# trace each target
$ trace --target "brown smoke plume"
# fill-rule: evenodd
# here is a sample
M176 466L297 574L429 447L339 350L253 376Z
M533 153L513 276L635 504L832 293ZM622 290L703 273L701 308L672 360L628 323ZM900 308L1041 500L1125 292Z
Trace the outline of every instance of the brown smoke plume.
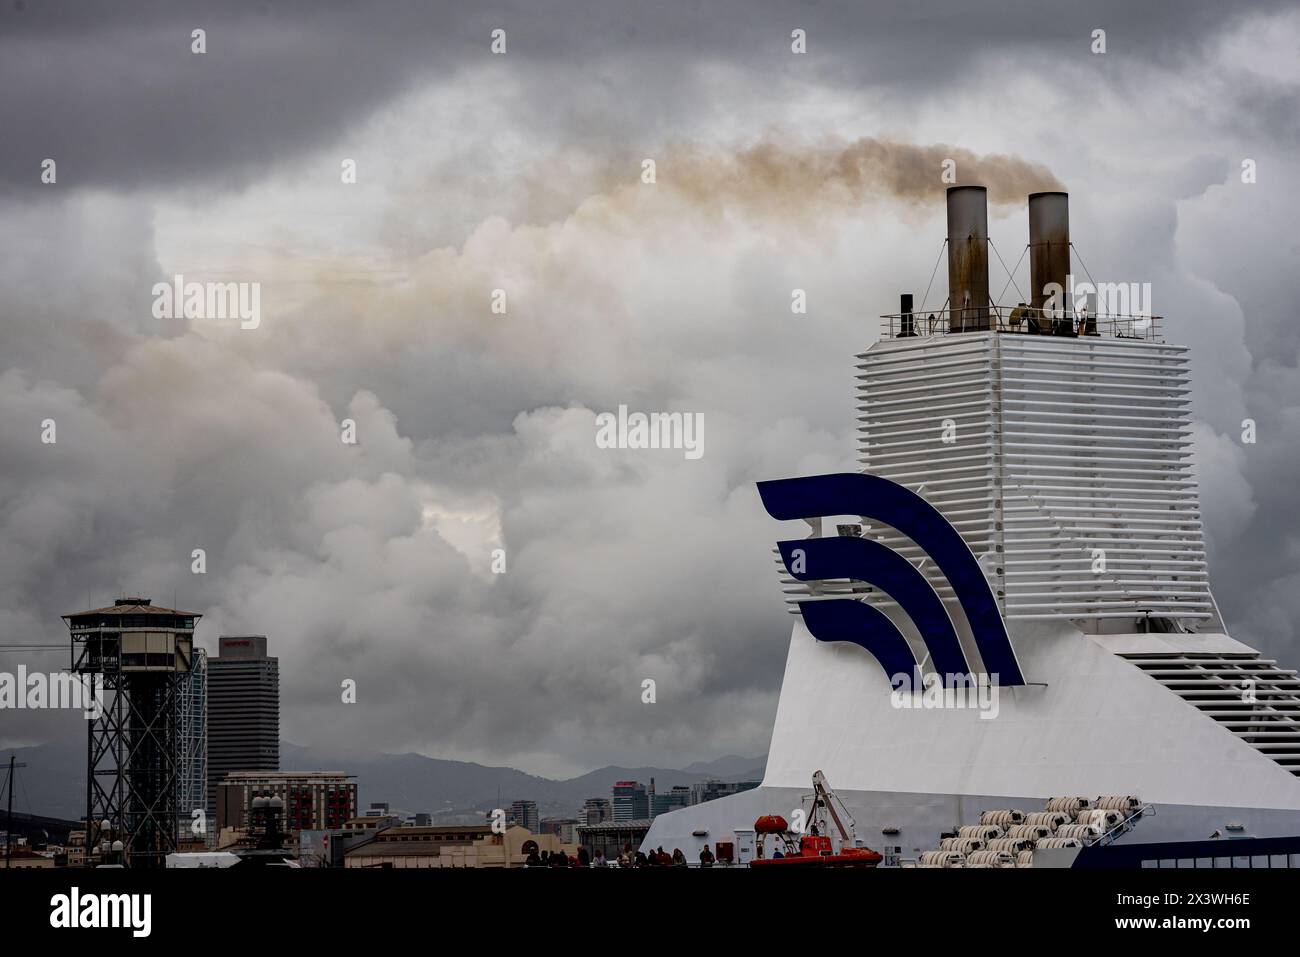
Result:
M1045 166L1004 154L978 155L968 150L940 144L925 146L864 137L849 143L830 141L801 146L769 140L733 152L687 144L672 144L657 163L657 183L684 195L694 206L738 205L751 210L778 213L830 206L857 205L872 199L893 199L912 205L940 202L947 186L942 177L945 160L955 161L956 184L986 185L991 204L1023 204L1029 192L1063 187Z

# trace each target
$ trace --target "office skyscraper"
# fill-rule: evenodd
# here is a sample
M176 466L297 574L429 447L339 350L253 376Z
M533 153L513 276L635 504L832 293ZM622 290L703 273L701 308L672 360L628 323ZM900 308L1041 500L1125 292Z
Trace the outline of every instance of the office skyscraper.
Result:
M530 800L517 800L511 804L511 816L515 823L535 834L539 832L540 817L537 802Z
M585 801L581 817L585 825L597 825L612 820L612 807L610 798L589 798Z
M645 785L635 781L621 781L614 784L612 795L612 820L616 823L645 820L650 817L649 795Z
M650 815L652 819L658 815L691 805L691 787L678 785L672 787L670 791L653 794L650 800Z
M228 772L279 771L279 688L278 659L267 655L267 636L220 636L218 656L207 659L208 708L207 799L209 828L216 826L218 786Z

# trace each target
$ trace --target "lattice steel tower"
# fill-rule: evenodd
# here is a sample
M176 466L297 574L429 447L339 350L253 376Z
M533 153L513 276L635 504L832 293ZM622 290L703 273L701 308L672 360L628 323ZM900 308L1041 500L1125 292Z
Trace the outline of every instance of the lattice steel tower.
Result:
M200 648L194 648L188 680L182 683L180 710L180 777L177 814L181 841L202 838L206 843L212 835L212 830L205 816L201 830L196 827L195 813L200 810L207 815L207 759L208 673L206 652Z
M103 714L89 722L87 780L87 857L96 859L100 847L121 841L120 863L130 867L163 867L166 855L176 849L183 756L181 752L182 698L191 670L194 625L199 614L152 606L150 599L132 597L115 600L115 605L63 616L70 630L73 673L103 676Z

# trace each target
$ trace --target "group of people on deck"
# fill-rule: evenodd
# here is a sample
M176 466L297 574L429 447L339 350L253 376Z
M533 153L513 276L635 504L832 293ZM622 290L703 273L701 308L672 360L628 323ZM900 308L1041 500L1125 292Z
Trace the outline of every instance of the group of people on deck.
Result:
M598 849L593 858L585 847L580 846L574 856L561 851L538 851L535 847L531 848L525 861L526 867L609 867L612 863L618 867L688 866L687 858L680 848L674 850L671 855L661 846L648 853L635 849L629 843L624 845L623 852L611 861L602 849ZM700 852L700 867L711 867L715 858L707 846Z

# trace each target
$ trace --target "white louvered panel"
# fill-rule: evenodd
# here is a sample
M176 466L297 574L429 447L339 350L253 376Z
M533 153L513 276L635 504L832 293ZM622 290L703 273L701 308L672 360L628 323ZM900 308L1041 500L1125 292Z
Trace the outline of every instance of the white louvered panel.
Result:
M1136 618L1147 614L1195 621L1217 617L1209 590L1197 486L1192 467L1187 350L1159 342L1104 338L1058 338L990 333L884 340L858 357L858 415L863 470L896 481L922 494L953 523L983 564L1007 618ZM955 608L950 587L918 547L891 528L866 528L865 533L891 545L923 569L942 598ZM821 597L864 592L862 586L823 582L815 590ZM783 575L783 587L792 602L810 594L810 588ZM1094 551L1105 551L1106 573L1093 572ZM956 441L941 442L945 421L956 426Z
M882 341L858 357L858 414L862 468L921 493L947 517L980 559L1008 619L1116 619L1152 615L1193 621L1217 618L1209 588L1199 501L1191 463L1187 354L1183 347L1133 339L1033 337L990 332ZM917 564L955 612L952 589L918 546L889 527L864 529ZM851 583L798 584L783 571L783 587L790 600L871 592ZM1104 550L1106 573L1092 572L1094 550ZM956 426L956 442L941 442L945 421Z
M1279 668L1274 660L1261 658L1258 654L1226 655L1185 653L1149 654L1121 655L1173 693L1295 775L1300 776L1300 677L1292 670Z
M1007 570L1005 611L1009 618L1086 617L1149 613L1171 618L1205 619L1213 616L1195 480L1191 466L1187 355L1181 346L1110 339L1054 339L1002 336L997 345L1002 364L1001 417L1005 475L1004 540ZM1093 573L1093 558L1104 552L1106 573Z

